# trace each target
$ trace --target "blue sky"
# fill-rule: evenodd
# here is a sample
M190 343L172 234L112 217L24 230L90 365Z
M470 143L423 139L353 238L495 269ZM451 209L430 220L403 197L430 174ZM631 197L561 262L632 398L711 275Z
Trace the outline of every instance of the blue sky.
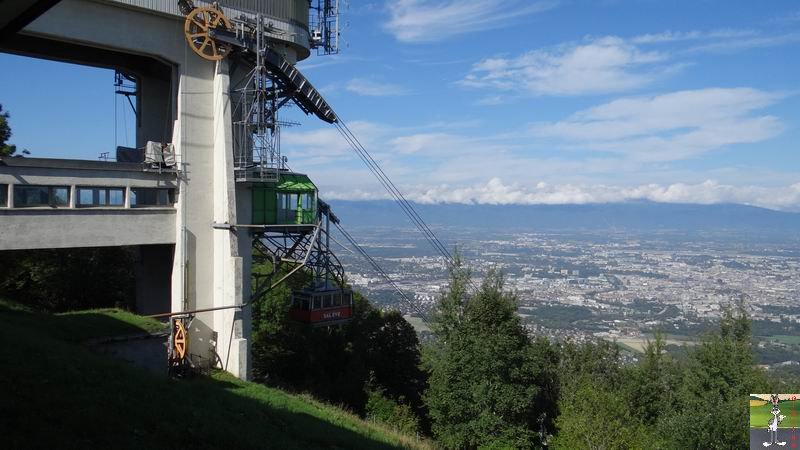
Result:
M800 211L800 2L787 0L751 1L561 0L428 0L352 1L343 14L345 46L338 56L312 57L299 65L409 197L422 202L535 203L585 203L641 199L670 202L733 202ZM115 106L111 72L0 54L0 103L12 113L13 143L32 151L35 156L94 158L102 151L110 151L116 142L126 144L122 100ZM332 127L290 109L283 117L303 124L283 131L283 150L293 169L311 174L327 198L383 198L383 191ZM128 125L127 143L134 138Z

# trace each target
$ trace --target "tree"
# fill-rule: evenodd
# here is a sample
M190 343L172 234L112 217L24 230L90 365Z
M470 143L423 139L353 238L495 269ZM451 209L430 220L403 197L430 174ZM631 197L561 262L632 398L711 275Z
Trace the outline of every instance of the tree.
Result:
M308 392L318 398L336 404L342 404L358 413L364 413L372 393L398 406L398 411L406 414L411 411L419 415L424 414L421 394L426 383L425 373L420 370L420 348L414 328L397 312L383 312L373 307L365 297L354 291L354 315L345 325L316 328L289 320L288 314L292 290L299 289L311 282L311 273L300 271L253 304L253 366L255 378L266 383L295 391ZM271 273L271 268L255 265L254 273ZM373 404L381 404L373 394Z
M721 321L718 333L707 335L689 356L678 395L678 405L675 411L662 419L659 434L670 439L674 448L692 448L719 449L738 448L748 442L749 418L749 407L745 399L753 392L766 392L769 387L762 371L755 366L752 345L751 324L742 303L726 311Z
M16 146L7 144L7 141L12 137L11 129L8 120L11 116L7 112L3 112L2 104L0 107L0 157L7 156L13 156L16 152Z
M615 392L612 387L606 386L602 379L596 379L590 376L584 376L572 382L570 393L561 404L561 414L557 422L560 431L552 443L554 449L620 450L633 449L654 448L640 417L633 414L624 397Z
M552 443L554 449L562 449L584 448L589 449L608 449L649 448L639 444L644 438L645 431L641 419L631 408L623 394L626 382L629 378L627 371L622 368L619 350L615 343L602 340L579 344L568 342L561 344L559 409L560 413L556 421L557 433Z
M425 374L421 369L420 344L415 330L403 317L401 313L394 311L382 312L377 327L371 327L362 339L367 365L370 371L372 382L379 387L385 396L397 402L405 402L412 406L419 414L423 415L422 393L425 389L427 380Z
M0 296L6 296L34 308L47 311L63 311L96 307L114 307L131 308L135 302L135 249L128 247L107 247L101 248L51 249L0 252Z
M538 420L543 409L552 407L543 405L545 398L537 383L543 378L526 332L516 312L517 307L516 296L504 290L504 280L501 273L492 271L487 274L478 292L472 297L467 296L465 270L457 265L451 273L450 285L441 298L433 328L437 339L428 353L426 360L430 372L429 387L425 397L432 421L432 430L439 443L446 448L476 448L480 447L515 448L529 448L536 445Z
M655 424L659 418L674 410L676 403L675 393L679 386L680 376L675 363L665 349L666 345L665 338L662 332L658 331L652 341L648 340L643 356L639 364L628 369L625 383L623 389L633 412L645 425L650 426Z

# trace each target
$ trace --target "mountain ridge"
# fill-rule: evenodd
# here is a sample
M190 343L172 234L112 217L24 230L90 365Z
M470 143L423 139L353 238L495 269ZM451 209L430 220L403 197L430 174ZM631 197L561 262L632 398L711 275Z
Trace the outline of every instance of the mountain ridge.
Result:
M607 230L630 231L669 231L686 232L713 231L785 233L800 234L800 213L779 211L754 206L730 203L715 204L661 203L645 201L634 201L618 203L562 204L552 205L503 205L442 203L438 204L426 204L412 203L422 218L431 226L478 228L491 228L500 230L525 229L536 231L598 231ZM330 202L338 217L342 219L344 226L403 226L412 224L402 212L399 206L388 200L369 200L363 201L335 200Z

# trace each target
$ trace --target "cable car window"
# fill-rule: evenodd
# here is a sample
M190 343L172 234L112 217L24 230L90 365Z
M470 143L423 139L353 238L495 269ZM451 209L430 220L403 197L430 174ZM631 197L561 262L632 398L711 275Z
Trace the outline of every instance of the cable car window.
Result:
M302 206L303 209L308 210L312 209L312 198L313 198L311 194L305 193L307 194L302 194L301 202Z

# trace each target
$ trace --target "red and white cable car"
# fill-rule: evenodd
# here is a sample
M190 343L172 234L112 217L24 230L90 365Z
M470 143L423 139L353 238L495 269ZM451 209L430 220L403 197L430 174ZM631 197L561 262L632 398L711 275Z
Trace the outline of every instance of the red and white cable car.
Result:
M292 302L289 312L290 317L294 320L316 326L338 325L345 322L352 317L353 311L352 291L348 289L327 289L323 290L309 290L293 291Z

